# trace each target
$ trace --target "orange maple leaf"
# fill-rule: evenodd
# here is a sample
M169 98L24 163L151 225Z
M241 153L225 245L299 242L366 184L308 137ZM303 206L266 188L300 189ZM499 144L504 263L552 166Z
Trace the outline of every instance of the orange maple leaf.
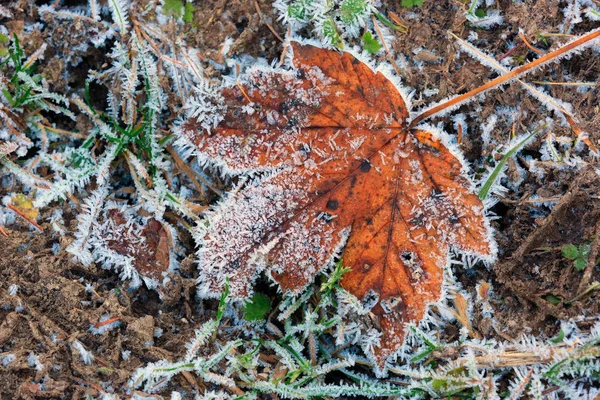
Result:
M297 293L313 280L316 274L335 259L343 247L342 264L352 270L343 277L342 286L361 300L371 299L372 313L378 320L382 335L374 356L380 366L401 346L405 333L405 323L420 321L430 303L439 300L449 247L488 257L493 255L493 246L482 203L474 193L459 157L447 148L441 134L433 129L409 128L406 102L396 86L381 73L351 55L293 42L293 69L288 71L257 67L249 72L246 81L223 91L227 112L212 134L206 134L193 119L184 123L182 131L205 159L233 174L263 172L246 186L217 206L201 234L203 241L200 251L201 288L206 296L217 296L229 277L231 295L240 299L250 295L253 281L261 269L278 282L282 290Z

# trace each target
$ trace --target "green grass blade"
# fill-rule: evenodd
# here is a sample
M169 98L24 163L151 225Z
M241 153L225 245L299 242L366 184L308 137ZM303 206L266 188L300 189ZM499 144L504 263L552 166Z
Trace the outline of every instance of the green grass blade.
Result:
M506 153L498 163L480 190L478 195L481 200L485 200L489 194L493 185L503 169L507 161L512 157L526 144L536 135L544 128L541 128L534 131L528 135L509 150Z

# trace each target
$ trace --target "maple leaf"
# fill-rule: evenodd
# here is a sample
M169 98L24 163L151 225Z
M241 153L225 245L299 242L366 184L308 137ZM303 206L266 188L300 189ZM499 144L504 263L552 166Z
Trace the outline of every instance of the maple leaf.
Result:
M372 306L371 312L377 319L383 335L373 355L379 366L401 346L405 333L405 323L421 321L429 304L439 299L450 247L491 258L494 250L482 203L474 193L459 156L446 147L444 135L432 128L409 128L407 104L396 86L387 78L350 54L292 42L294 68L288 71L259 67L249 71L245 82L224 89L222 95L228 110L217 128L207 134L193 118L182 125L182 132L195 146L201 158L231 174L250 174L255 176L250 183L218 205L199 234L203 242L199 251L200 287L204 296L217 297L228 277L232 297L245 298L251 295L253 279L263 270L279 284L282 290L297 293L313 280L315 275L335 259L343 248L342 264L352 270L342 278L342 287Z

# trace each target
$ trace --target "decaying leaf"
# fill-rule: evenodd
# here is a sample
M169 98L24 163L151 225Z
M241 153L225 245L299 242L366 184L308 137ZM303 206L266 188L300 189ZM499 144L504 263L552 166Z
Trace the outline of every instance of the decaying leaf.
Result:
M11 197L11 201L15 207L17 207L24 215L28 217L32 220L36 220L39 215L39 209L35 208L31 199L25 195L20 193L17 193Z
M124 259L129 259L137 272L143 277L158 282L163 282L163 273L168 270L170 263L170 231L160 222L155 219L151 218L141 223L127 217L117 209L110 209L107 213L105 222L97 227L95 242L102 242L103 247L108 250L103 253L113 252Z
M195 145L201 158L231 174L249 174L255 177L245 187L218 205L199 234L204 239L200 251L200 288L205 296L217 297L228 277L232 297L243 298L250 296L253 279L263 270L279 284L282 290L298 292L311 282L317 273L341 254L343 265L352 269L342 280L343 287L360 299L378 320L383 335L374 356L379 366L402 345L406 322L418 322L424 315L428 304L439 299L449 246L486 257L493 257L493 246L481 203L464 174L462 161L446 146L444 135L430 127L408 128L409 113L404 99L396 86L384 75L351 55L293 42L293 69L286 71L260 67L249 71L245 81L226 89L222 93L228 111L216 129L207 134L192 118L183 125L182 132Z

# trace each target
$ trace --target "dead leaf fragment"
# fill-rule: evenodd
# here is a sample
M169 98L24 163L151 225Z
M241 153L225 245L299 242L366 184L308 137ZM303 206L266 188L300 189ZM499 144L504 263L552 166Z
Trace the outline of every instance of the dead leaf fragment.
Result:
M125 256L134 257L134 266L138 273L157 282L162 282L164 272L168 270L170 262L170 232L162 223L153 218L148 219L142 226L133 221L128 221L123 214L116 209L110 209L107 214L107 218L111 220L105 226L107 247L116 252Z

